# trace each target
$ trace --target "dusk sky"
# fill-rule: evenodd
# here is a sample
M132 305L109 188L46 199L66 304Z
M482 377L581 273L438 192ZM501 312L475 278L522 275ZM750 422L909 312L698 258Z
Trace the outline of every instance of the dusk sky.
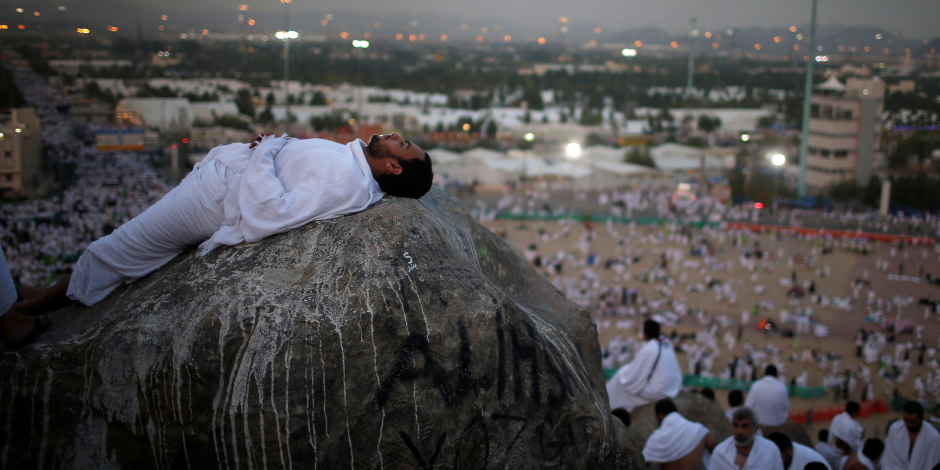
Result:
M663 28L672 33L687 31L690 16L697 17L702 28L747 27L752 26L769 27L809 24L812 0L665 0L649 1L627 0L587 0L574 2L569 0L397 0L393 1L361 0L324 0L315 2L308 0L294 0L290 9L340 13L344 11L363 13L375 11L378 17L389 15L406 15L411 13L454 16L472 20L484 17L499 18L537 30L554 27L560 16L568 16L573 23L587 22L615 30L650 26ZM820 25L868 25L887 29L893 33L902 32L908 37L929 38L940 36L940 3L936 0L850 0L846 1L820 0L818 19ZM240 0L164 0L157 4L149 0L127 0L133 3L157 8L162 5L171 10L185 11L198 4L197 9L230 9ZM282 5L276 0L243 0L254 11L266 12L280 9Z

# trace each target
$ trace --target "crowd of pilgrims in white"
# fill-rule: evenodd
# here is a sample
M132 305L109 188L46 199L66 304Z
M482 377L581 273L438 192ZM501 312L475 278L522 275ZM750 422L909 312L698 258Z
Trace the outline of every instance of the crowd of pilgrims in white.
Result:
M73 265L89 244L142 212L165 195L171 188L155 169L147 154L135 152L119 152L99 153L95 148L76 137L68 116L57 111L58 106L66 104L64 97L31 71L17 69L13 71L14 81L26 100L25 106L35 108L41 119L43 152L47 163L74 164L75 181L57 197L25 201L0 205L0 237L13 278L23 284L37 286L50 284L72 271ZM86 133L94 134L95 129L87 128Z
M912 377L917 398L940 401L940 372L936 347L928 347L923 326L901 317L915 302L914 298L898 295L869 283L867 269L851 284L851 296L837 297L816 291L815 278L828 278L833 268L824 259L836 249L862 253L875 252L875 243L859 240L839 240L805 237L806 242L817 245L800 259L785 255L784 248L767 248L778 240L773 236L763 238L764 247L748 233L705 227L694 232L678 224L667 224L658 229L638 231L635 223L615 225L609 221L601 226L616 243L615 256L603 260L592 251L592 242L598 238L598 226L561 219L560 228L550 233L542 224L532 221L533 238L522 254L534 265L543 270L545 277L568 298L589 310L597 321L598 330L631 330L641 325L644 317L652 318L664 327L675 326L683 316L692 316L702 327L693 335L672 335L677 350L685 353L687 374L747 381L757 380L767 364L775 364L782 380L797 386L822 386L840 400L876 398L871 367L885 380L885 396L895 395L895 386L910 380L911 357L930 369L926 377ZM856 348L864 364L847 368L836 353L806 348L800 353L787 354L771 343L762 348L744 342L744 354L735 353L728 364L715 364L722 347L732 353L741 337L741 329L778 310L779 325L789 328L801 336L828 336L829 328L816 320L814 313L820 309L835 309L848 312L857 301L863 303L874 331L857 331ZM623 338L618 333L603 348L603 367L612 371L630 362L644 343L631 336ZM742 309L739 319L725 313L714 314L688 305L684 293L714 293L715 302ZM753 306L737 305L738 292L747 288L760 295L770 288L787 290L789 304L776 309L772 301L764 300ZM888 257L876 259L878 266L897 265L912 256L925 258L940 255L940 246L928 248L921 247L890 248ZM571 250L544 257L538 251L538 243L570 239ZM921 299L924 321L940 321L940 305L929 298ZM784 271L776 286L760 285L757 272L767 272ZM826 373L821 383L810 383L806 367L814 365ZM740 253L736 259L719 259L714 253L730 247ZM885 335L913 334L916 339L889 344ZM743 278L719 280L737 267L750 274ZM812 278L795 283L797 265L812 273ZM647 296L637 287L638 283L654 284L654 295ZM613 285L605 282L600 270L612 270ZM803 370L787 378L787 368ZM690 281L691 272L698 272L700 280Z

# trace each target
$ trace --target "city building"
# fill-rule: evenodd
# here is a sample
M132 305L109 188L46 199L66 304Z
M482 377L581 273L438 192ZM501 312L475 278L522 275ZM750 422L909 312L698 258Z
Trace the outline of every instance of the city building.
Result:
M50 188L51 178L43 172L41 157L41 122L34 109L25 107L24 109L13 109L8 117L0 118L0 188L0 194L4 199L35 198L44 194Z
M859 185L867 185L874 168L878 166L881 158L878 149L880 138L880 118L884 106L885 82L875 79L865 79L849 78L844 85L832 75L826 82L815 86L816 90L812 98L806 180L808 186L820 188L841 180L852 179Z

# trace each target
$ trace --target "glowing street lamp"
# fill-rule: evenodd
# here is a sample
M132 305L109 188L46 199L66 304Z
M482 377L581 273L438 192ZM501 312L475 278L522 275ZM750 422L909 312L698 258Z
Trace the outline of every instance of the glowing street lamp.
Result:
M370 44L369 41L363 40L353 40L351 45L355 48L359 49L363 49L368 48Z
M637 50L632 48L626 48L621 51L621 52L624 57L635 57L637 54Z
M566 152L568 156L572 158L576 158L580 156L581 150L579 143L569 143L566 148Z
M524 139L529 142L535 141L534 140L535 137L533 133L529 132L524 135Z
M782 154L777 153L779 154L774 154L772 157L772 164L778 167L784 164L786 160L785 156Z

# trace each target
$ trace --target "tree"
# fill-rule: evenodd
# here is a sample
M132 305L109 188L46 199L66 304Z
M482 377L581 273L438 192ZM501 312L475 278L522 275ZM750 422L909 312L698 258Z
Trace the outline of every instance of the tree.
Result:
M244 88L238 91L235 101L235 103L239 110L239 113L248 116L249 116L254 120L256 111L252 98L251 93L248 89Z
M523 94L523 100L526 101L527 105L529 109L538 110L542 110L544 107L540 91L536 89L531 88L527 88Z
M259 121L265 124L269 124L275 120L270 106L267 106L258 117Z
M311 105L325 105L327 104L325 95L320 91L315 91L309 103Z
M639 165L651 168L656 168L655 162L649 155L648 147L644 146L634 146L624 155L624 162L632 164Z
M491 119L485 128L486 137L491 138L495 138L498 132L498 128L495 120Z
M704 132L709 133L715 130L721 126L721 120L717 117L712 117L705 115L700 115L698 119L698 128Z
M274 95L273 92L269 92L265 99L265 102L268 107L270 107L277 103Z

